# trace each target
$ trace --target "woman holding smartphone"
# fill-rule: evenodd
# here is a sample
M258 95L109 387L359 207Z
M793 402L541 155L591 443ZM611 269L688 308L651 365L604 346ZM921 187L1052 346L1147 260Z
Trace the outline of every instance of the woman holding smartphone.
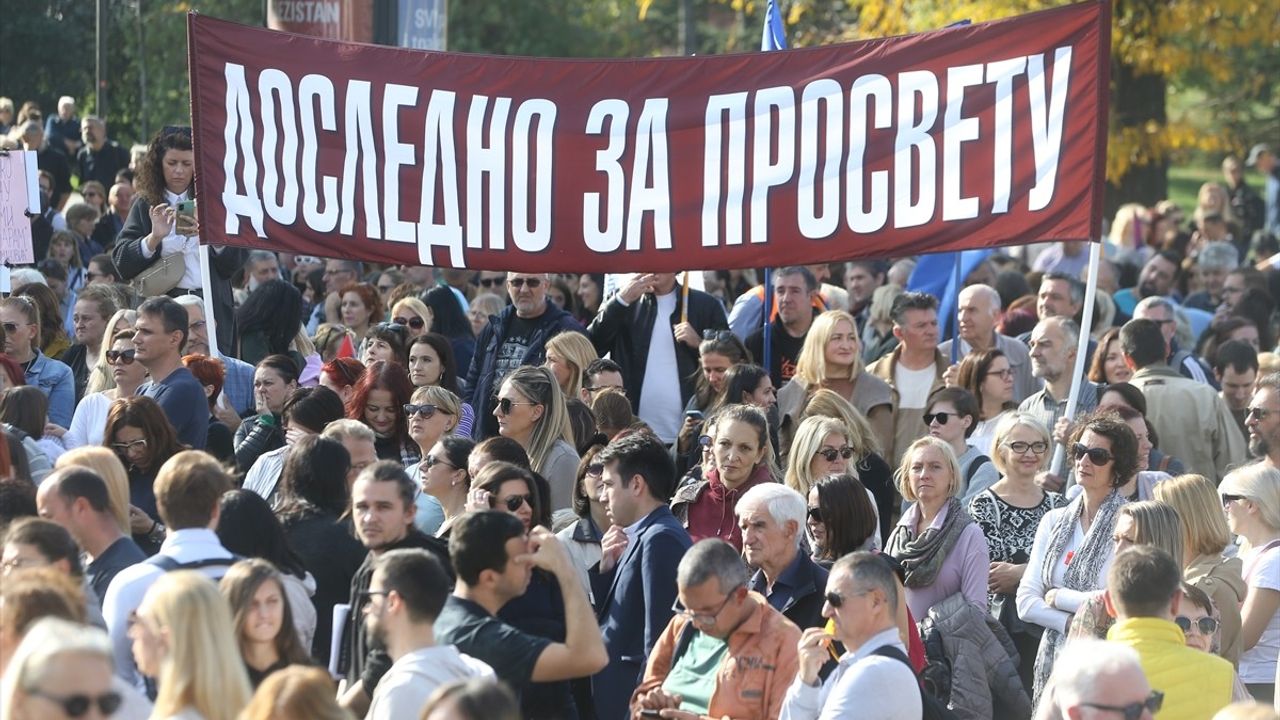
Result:
M134 183L137 196L112 251L112 258L124 281L132 281L163 261L174 256L181 256L182 273L176 284L163 292L173 297L189 294L202 295L199 253L199 225L197 221L194 180L195 164L190 128L170 126L163 129L151 140L145 155L138 165ZM247 261L247 250L228 247L210 247L211 298L206 298L206 308L211 306L214 314L219 349L229 352L234 345L236 335L231 278Z

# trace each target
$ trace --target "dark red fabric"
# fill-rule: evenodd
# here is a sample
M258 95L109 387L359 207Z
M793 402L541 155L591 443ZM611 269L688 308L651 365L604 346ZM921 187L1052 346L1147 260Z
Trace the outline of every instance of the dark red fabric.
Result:
M422 51L339 42L249 27L194 14L189 17L189 51L202 241L322 256L496 270L602 272L759 267L1097 237L1101 223L1109 72L1109 4L1090 1L1004 20L901 37L805 49L708 57L610 60L512 58ZM729 125L721 103L741 109L739 124ZM997 103L998 87L1009 89L1008 103ZM506 149L483 154L496 137ZM997 118L1007 119L1008 134L997 132Z

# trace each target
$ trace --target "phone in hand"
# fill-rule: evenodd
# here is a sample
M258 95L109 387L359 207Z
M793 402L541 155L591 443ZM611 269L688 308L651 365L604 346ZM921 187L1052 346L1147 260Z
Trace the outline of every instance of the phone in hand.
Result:
M176 210L179 215L194 217L196 212L196 199L191 199L178 202Z
M704 419L704 415L701 411L694 409L690 409L692 410L687 410L684 414L685 419L688 420L702 421Z
M646 718L661 718L660 710L654 709L640 709L640 716Z

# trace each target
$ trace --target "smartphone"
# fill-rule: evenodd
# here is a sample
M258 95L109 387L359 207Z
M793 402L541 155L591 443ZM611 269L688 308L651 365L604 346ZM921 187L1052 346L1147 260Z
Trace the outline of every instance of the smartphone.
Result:
M696 410L687 410L684 414L685 419L692 419L700 421L704 419L704 415L701 411L694 409Z
M661 718L660 711L655 709L640 709L640 717L653 718Z
M178 202L176 210L179 215L184 215L194 217L196 212L196 199L191 199Z

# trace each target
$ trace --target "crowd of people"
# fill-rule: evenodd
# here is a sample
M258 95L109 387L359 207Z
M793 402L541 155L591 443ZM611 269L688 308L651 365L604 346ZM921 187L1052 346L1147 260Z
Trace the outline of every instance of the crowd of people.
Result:
M952 338L935 296L908 289L912 258L703 273L697 290L686 273L554 274L367 265L355 260L211 246L203 283L190 129L167 126L132 158L65 97L54 117L0 99L0 131L40 154L43 214L32 218L37 264L11 270L12 292L0 301L0 672L4 718L582 718L1148 718L1275 718L1280 630L1280 354L1276 354L1280 173L1270 149L1258 145L1246 160L1267 178L1262 196L1243 183L1239 161L1224 162L1225 185L1207 184L1189 216L1172 204L1121 207L1105 239L1096 306L1086 310L1083 243L1012 248L992 255L964 279Z

